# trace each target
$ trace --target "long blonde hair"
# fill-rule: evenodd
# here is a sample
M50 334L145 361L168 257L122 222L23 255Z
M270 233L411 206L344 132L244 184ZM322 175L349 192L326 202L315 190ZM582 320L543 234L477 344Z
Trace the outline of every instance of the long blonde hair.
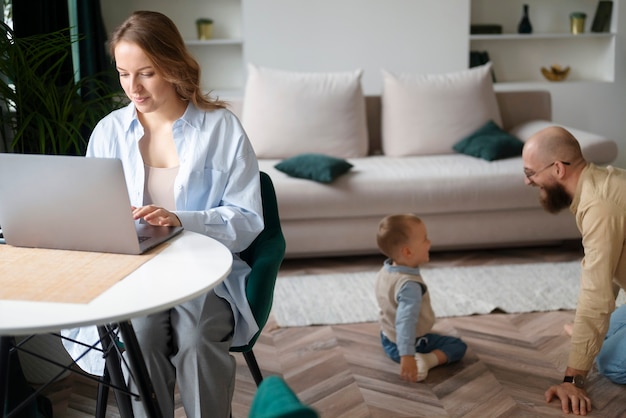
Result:
M191 101L196 107L205 110L212 110L226 107L226 103L216 99L212 99L209 94L203 94L200 85L200 65L189 52L179 31L171 19L160 13L152 11L134 11L112 34L109 43L110 54L114 57L114 50L119 42L126 41L138 45L147 55L157 71L163 78L174 86L177 93L183 100Z

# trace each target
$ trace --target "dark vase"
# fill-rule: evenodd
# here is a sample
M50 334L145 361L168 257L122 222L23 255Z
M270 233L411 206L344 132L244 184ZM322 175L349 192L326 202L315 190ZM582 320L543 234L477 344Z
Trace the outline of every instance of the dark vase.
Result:
M523 34L528 34L532 33L532 26L529 17L528 12L529 6L526 4L524 4L523 9L523 15L521 20L518 26L518 33Z

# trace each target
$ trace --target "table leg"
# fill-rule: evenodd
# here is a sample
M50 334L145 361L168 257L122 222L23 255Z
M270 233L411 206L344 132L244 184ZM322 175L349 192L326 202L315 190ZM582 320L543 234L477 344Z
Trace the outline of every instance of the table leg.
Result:
M8 336L0 336L0 408L2 408L3 417L6 410L8 401L8 391L9 369L9 361L11 342L12 337Z
M161 411L158 402L144 359L131 323L129 320L118 324L121 332L130 367L131 368L146 412L149 417L160 418L162 417Z

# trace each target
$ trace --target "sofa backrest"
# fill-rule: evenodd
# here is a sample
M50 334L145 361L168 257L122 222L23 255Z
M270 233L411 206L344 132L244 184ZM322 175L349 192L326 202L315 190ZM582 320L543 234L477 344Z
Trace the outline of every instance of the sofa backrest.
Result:
M495 92L500 111L504 130L508 130L524 122L535 120L552 121L552 115L551 96L549 91L543 90L534 90L530 91L503 91ZM368 130L369 134L369 154L381 154L381 116L382 107L380 95L365 95ZM241 120L243 105L243 98L224 99L229 103L229 107Z
M496 92L496 95L500 110L503 124L503 129L507 131L516 126L524 122L536 120L552 121L552 109L550 92L545 90L538 90L536 91L518 91Z

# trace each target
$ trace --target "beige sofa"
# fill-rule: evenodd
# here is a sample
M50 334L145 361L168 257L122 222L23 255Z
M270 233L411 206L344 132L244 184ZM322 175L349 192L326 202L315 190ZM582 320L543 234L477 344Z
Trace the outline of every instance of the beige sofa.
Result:
M545 212L538 201L538 190L524 185L522 157L489 161L457 153L395 157L381 155L381 96L365 96L370 155L360 158L347 158L354 168L329 184L291 177L273 168L280 159L259 159L260 169L268 173L275 184L283 230L287 244L287 258L378 253L375 237L378 222L384 216L392 213L411 212L418 214L426 223L433 250L517 246L554 243L580 237L573 218L567 210L555 216ZM496 92L503 128L524 141L536 131L552 124L551 97L548 91ZM567 127L580 140L586 159L598 164L612 163L617 154L616 142L594 134ZM234 112L241 116L243 104L241 99L229 101Z

